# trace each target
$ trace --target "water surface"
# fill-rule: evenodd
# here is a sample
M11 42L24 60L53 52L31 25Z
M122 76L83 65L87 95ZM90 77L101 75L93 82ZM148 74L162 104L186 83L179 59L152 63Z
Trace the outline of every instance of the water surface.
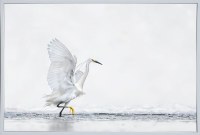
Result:
M57 131L80 132L141 132L148 131L146 132L157 131L196 131L196 114L191 114L183 113L173 114L161 113L157 114L155 113L151 114L143 113L138 114L130 113L81 113L73 115L63 114L63 117L58 117L58 113L52 113L30 112L6 112L5 114L4 129L7 131Z

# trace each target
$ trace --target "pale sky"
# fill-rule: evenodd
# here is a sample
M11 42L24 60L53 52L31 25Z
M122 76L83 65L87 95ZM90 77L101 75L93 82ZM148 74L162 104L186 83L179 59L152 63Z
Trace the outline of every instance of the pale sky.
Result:
M74 107L101 106L113 106L117 107L121 106L129 107L136 106L140 107L145 106L172 106L175 104L192 107L196 107L196 21L196 5L190 4L176 4L172 5L168 4L151 4L147 5L137 4L110 4L106 5L102 4L62 4L45 4L41 5L37 4L32 5L22 4L9 4L5 6L5 58L5 107L30 110L36 108L42 108L45 103L42 97L46 94L50 94L51 90L47 83L47 74L50 63L47 51L47 44L55 37L65 44L70 51L77 57L79 63L89 58L93 58L103 63L103 66L95 64L90 64L90 71L84 86L85 95L71 102Z

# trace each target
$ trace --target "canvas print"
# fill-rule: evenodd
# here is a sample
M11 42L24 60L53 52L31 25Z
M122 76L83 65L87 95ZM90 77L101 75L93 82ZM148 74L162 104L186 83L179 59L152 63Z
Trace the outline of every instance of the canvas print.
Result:
M4 79L5 106L4 111L4 131L43 131L86 132L157 132L180 131L196 131L196 8L196 4L5 4L5 39L3 63L4 73L3 79Z

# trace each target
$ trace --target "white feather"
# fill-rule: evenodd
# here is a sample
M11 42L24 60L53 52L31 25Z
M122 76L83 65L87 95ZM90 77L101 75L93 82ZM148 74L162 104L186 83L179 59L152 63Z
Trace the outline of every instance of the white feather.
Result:
M48 52L51 63L48 73L47 78L48 83L52 90L53 90L51 94L46 96L46 106L53 105L51 104L56 105L60 103L68 103L75 98L83 94L83 85L88 74L89 70L89 65L92 61L93 60L89 59L82 64L76 67L77 59L76 57L72 55L65 45L55 38L54 40L52 40L48 46Z
M76 66L76 61L77 61L76 57L71 54L69 50L65 47L66 46L59 41L60 40L55 39L53 40L52 40L48 46L48 52L51 63L48 73L47 80L49 85L53 91L51 94L46 96L47 100L46 99L47 103L46 105L57 104L61 102L68 102L74 98L75 98L75 93L79 92L75 86L73 80L74 71Z

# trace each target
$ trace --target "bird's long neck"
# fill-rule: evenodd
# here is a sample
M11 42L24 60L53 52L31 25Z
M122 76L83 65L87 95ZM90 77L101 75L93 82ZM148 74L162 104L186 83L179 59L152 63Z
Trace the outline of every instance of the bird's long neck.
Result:
M84 83L88 75L89 71L89 64L92 62L88 60L86 63L86 66L85 71L82 77L80 78L79 83L80 87L83 88Z

